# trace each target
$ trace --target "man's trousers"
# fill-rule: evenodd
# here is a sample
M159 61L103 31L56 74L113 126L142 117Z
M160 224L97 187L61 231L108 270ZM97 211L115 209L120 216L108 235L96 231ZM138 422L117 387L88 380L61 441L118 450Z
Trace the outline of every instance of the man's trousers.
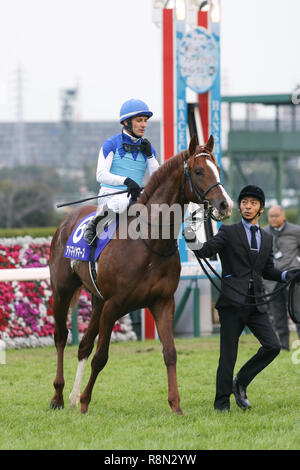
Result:
M261 345L256 354L245 363L238 373L238 380L243 386L247 387L254 377L268 365L280 353L280 344L272 325L268 314L259 312L256 307L234 307L219 309L219 315L221 327L220 334L220 354L219 363L217 371L215 405L217 407L229 405L229 398L232 391L233 377L233 373L238 351L239 338L246 325L258 340Z

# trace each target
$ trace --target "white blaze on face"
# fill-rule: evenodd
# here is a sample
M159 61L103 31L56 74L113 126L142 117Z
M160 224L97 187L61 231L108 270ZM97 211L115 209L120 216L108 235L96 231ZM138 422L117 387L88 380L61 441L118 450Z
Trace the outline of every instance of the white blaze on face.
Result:
M219 187L221 190L226 201L228 205L228 210L227 215L230 216L233 206L233 202L232 200L226 191L223 186L220 185ZM220 178L219 173L217 167L212 161L208 160L207 161L208 166L212 169L212 170L214 174L217 181L218 182L220 182Z

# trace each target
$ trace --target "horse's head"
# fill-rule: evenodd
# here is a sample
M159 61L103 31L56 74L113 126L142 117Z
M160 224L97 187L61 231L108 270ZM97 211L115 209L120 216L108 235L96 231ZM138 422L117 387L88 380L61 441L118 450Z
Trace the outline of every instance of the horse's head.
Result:
M187 157L185 163L185 176L188 180L185 193L190 202L209 205L210 213L215 220L221 220L230 216L233 206L233 202L220 182L220 169L213 154L214 140L212 134L204 146L199 146L195 136L192 137L189 147Z

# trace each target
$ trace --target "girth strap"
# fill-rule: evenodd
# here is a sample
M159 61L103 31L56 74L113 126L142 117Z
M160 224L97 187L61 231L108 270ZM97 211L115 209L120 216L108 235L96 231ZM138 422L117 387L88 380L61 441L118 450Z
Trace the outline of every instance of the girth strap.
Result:
M91 279L95 289L102 300L103 299L104 299L102 294L97 284L97 272L95 258L96 247L94 246L93 245L91 252L91 257L89 263L89 271Z

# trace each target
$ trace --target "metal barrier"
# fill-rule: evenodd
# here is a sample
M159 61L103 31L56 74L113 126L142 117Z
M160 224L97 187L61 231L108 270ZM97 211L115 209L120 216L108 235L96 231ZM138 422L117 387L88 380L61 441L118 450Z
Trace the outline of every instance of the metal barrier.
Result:
M198 282L197 279L192 279L190 283L186 288L180 301L175 311L173 324L175 329L175 327L183 311L192 291L193 291L193 321L194 337L200 337L200 325L199 296L200 290L198 286Z
M192 306L193 322L191 326L194 337L210 334L213 328L212 322L211 311L212 294L211 285L207 286L207 278L197 261L191 261L187 262L183 262L181 272L180 281L183 286L181 297L177 299L177 304L174 315L174 323L173 321L174 330L187 305L188 302L192 294ZM217 272L221 273L221 266L219 261L212 261L212 265ZM214 278L215 276L211 271L210 273ZM204 285L202 282L206 281Z

